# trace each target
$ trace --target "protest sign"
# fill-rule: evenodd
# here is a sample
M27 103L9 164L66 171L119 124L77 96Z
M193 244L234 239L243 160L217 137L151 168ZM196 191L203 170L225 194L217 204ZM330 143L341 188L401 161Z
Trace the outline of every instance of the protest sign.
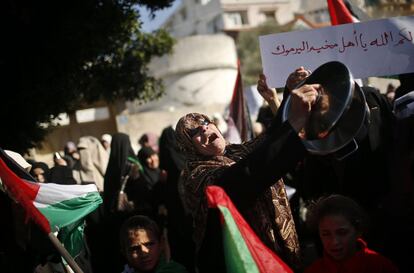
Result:
M263 71L271 87L283 87L289 74L302 65L307 69L313 70L325 63L331 61L339 61L347 65L355 78L362 78L372 76L386 76L414 72L414 45L413 41L414 25L414 16L406 16L356 23L327 27L314 30L289 32L267 35L259 37Z

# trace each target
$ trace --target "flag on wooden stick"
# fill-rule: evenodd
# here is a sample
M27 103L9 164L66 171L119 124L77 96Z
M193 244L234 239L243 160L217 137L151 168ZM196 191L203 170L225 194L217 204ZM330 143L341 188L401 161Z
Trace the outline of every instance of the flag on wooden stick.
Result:
M86 185L63 185L51 183L36 183L32 177L0 148L0 176L3 188L11 198L21 205L26 213L26 217L33 220L47 234L58 231L63 235L62 242L72 257L76 257L83 248L83 224L85 216L95 210L102 201L95 184Z

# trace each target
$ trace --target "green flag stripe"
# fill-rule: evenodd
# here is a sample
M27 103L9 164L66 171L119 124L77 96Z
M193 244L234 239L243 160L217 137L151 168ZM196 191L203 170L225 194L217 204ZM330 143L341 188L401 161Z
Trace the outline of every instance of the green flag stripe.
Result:
M223 228L223 242L224 246L225 258L227 268L227 272L234 273L259 273L259 270L237 226L234 220L230 211L225 207L218 205L218 207L222 213L224 217L225 221Z
M102 203L102 199L98 192L90 192L84 196L66 200L58 203L52 204L46 207L38 208L41 213L48 219L52 231L57 231L56 227L61 228L67 226L80 220L93 211Z
M85 221L82 220L63 228L59 231L59 233L58 237L66 249L71 255L74 258L79 255L81 251L84 247L83 235L84 233Z

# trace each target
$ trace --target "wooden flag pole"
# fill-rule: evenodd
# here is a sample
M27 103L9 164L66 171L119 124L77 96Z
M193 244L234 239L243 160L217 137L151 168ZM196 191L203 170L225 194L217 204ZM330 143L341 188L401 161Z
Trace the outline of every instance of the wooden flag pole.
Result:
M48 235L48 236L52 243L66 261L71 268L75 273L83 273L82 269L81 269L72 257L57 238L51 231Z

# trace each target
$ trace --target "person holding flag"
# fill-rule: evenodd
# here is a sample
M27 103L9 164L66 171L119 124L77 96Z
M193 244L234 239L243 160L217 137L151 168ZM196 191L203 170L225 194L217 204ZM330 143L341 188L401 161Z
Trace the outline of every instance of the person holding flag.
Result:
M229 253L226 257L241 256L250 258L250 262L235 272L292 272L285 262L295 269L300 267L299 244L283 181L279 179L292 168L303 157L305 150L297 133L306 122L309 112L309 104L313 104L316 100L318 84L304 86L292 91L292 118L281 124L276 121L266 132L250 142L227 145L221 133L206 115L195 113L190 113L181 118L176 125L177 140L187 160L182 177L185 190L184 198L188 208L190 208L194 223L194 232L193 237L196 247L197 265L199 272L221 272L232 271L231 259L224 259L225 253ZM209 210L209 206L222 207L221 197L216 204L208 203L206 193L209 186L219 186L240 211L248 224L238 221L234 227L239 229L249 224L259 239L250 244L249 235L245 236L242 241L230 236L234 242L225 245L231 245L249 244L247 253L239 248L224 248L221 239L223 235L217 210ZM209 201L214 200L214 194L218 191L209 192ZM269 252L278 254L281 258L277 261ZM253 254L256 249L260 253ZM246 261L244 257L239 261Z

